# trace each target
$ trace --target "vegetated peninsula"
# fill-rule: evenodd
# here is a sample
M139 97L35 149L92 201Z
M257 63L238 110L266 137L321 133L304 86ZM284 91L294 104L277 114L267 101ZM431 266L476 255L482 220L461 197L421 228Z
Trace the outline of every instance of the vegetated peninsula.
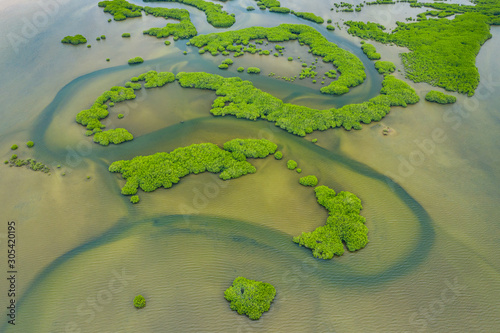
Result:
M216 55L223 51L240 53L245 52L255 52L255 48L244 48L243 46L249 44L250 40L267 38L268 41L277 42L295 40L310 47L312 54L323 57L323 62L333 64L341 74L336 81L331 82L328 86L321 88L321 93L340 95L349 92L349 88L357 86L364 82L366 75L363 64L359 58L347 51L330 42L320 33L307 25L282 24L274 28L254 27L233 31L200 35L189 40L192 45L200 48L200 53L209 52L213 55Z
M272 303L276 295L276 291L275 287L268 283L252 280L242 277L238 277L233 282L232 286L227 289L224 294L225 299L229 301L231 309L238 312L241 315L246 315L253 320L259 320L263 313L269 311L271 303Z
M405 107L409 104L417 103L419 98L414 89L404 82L390 75L386 75L382 84L381 94L365 102L358 104L350 104L338 109L317 110L307 107L285 103L277 98L254 87L252 83L241 79L237 77L229 78L207 73L183 73L177 74L177 79L182 87L215 90L217 97L212 106L211 113L217 116L233 115L239 118L254 120L261 118L273 122L279 127L299 136L303 136L316 130L324 130L337 127L343 127L348 130L353 129L361 129L361 122L367 124L373 121L379 121L389 112L391 106L401 106Z
M223 149L212 143L193 144L193 145L176 149L170 153L162 152L147 156L138 156L130 160L123 160L112 163L109 168L110 172L120 173L127 181L120 192L124 195L135 195L140 187L145 192L151 192L161 187L168 189L179 182L181 178L191 174L197 174L205 172L220 173L219 177L224 180L232 179L256 172L256 168L248 162L246 158L264 158L276 152L277 145L265 139L234 139L224 144Z
M384 43L393 43L399 46L406 46L411 52L400 54L406 71L406 76L415 82L426 82L434 86L442 87L450 91L455 91L472 96L479 83L479 73L475 65L475 59L482 45L491 37L488 24L490 17L474 13L466 13L456 17L452 20L444 19L427 19L412 23L397 22L398 26L391 33L387 33L382 25L370 22L366 23L349 21L345 23L349 26L348 32L359 37L372 39Z
M314 257L324 259L332 259L334 255L341 256L344 252L344 242L349 251L354 251L364 248L368 242L367 234L369 229L365 226L365 218L360 215L362 207L360 199L350 192L341 192L336 194L334 190L324 186L319 186L315 188L317 202L328 210L329 216L325 225L318 228L312 232L304 233L300 236L293 238L293 241L301 246L311 249Z
M61 41L61 43L65 43L74 45L83 44L87 43L87 39L82 35L80 34L78 34L74 36L68 36L64 37Z

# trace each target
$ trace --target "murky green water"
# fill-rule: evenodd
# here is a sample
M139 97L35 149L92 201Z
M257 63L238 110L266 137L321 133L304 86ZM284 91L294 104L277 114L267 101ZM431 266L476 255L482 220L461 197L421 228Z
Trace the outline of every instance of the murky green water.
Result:
M122 126L134 133L134 141L114 147L99 147L83 135L85 129L73 121L77 112L88 107L101 92L147 70L170 71L203 71L252 80L256 86L288 102L322 108L362 101L377 95L381 80L359 48L359 40L348 36L344 29L334 32L291 16L244 10L255 1L237 0L224 4L237 20L232 30L256 25L273 26L283 22L311 24L334 42L358 55L367 66L367 82L341 98L319 94L320 85L307 80L290 83L266 76L271 71L281 76L293 76L300 72L299 62L288 63L286 57L299 55L310 63L313 58L296 43L286 43L285 57L243 56L227 72L216 69L223 57L201 56L181 40L169 46L140 32L148 27L165 25L165 20L151 17L108 23L106 14L92 2L75 1L56 6L44 25L35 20L42 7L30 1L0 3L0 26L5 33L0 48L0 66L4 79L0 83L0 142L5 160L13 153L7 148L33 139L36 149L19 148L19 157L33 156L55 168L51 176L4 166L0 171L2 219L18 222L18 302L16 327L0 322L0 332L352 332L494 332L499 330L500 259L495 255L500 238L499 218L499 174L498 60L500 29L492 28L493 38L484 45L476 60L482 79L475 98L460 97L456 106L439 106L424 101L407 108L396 108L379 123L364 126L362 131L331 130L297 138L264 121L250 121L210 116L209 109L215 96L214 92L180 88L177 83L139 93L137 100L116 104L105 124L109 127ZM286 160L252 160L258 172L226 183L209 174L188 176L171 189L141 194L141 204L132 206L119 192L124 180L106 170L110 162L202 142L222 143L234 138L268 138L278 144ZM357 194L363 202L370 242L365 249L328 261L315 260L308 251L293 244L290 237L324 224L328 213L315 202L313 190L298 185L298 174L285 167L288 158L296 160L304 174L316 174L323 185ZM240 275L274 284L278 292L270 311L256 323L231 311L222 294L234 278ZM335 13L322 1L282 1L283 5L295 10L306 10L334 20L371 20L377 16L386 27L409 15L415 16L421 9L410 9L408 5L365 7L361 13ZM154 3L158 6L188 8L199 33L219 31L206 23L205 14L188 6ZM86 35L93 48L73 47L59 43L63 36L78 33ZM383 57L401 67L395 48L375 44ZM137 312L130 304L135 295L141 293L148 301L146 309ZM235 72L238 66L262 68L260 77ZM126 65L127 58L142 56L147 62L134 68ZM26 36L26 22L38 22L36 36ZM422 98L431 86L411 83ZM396 132L387 138L381 134L382 126L390 126ZM2 254L5 250L6 224L0 228ZM0 279L0 300L5 301L6 279ZM132 32L132 39L121 39L122 32ZM94 38L106 33L106 41L96 42ZM115 117L119 112L127 115L121 121ZM309 141L318 138L316 146Z

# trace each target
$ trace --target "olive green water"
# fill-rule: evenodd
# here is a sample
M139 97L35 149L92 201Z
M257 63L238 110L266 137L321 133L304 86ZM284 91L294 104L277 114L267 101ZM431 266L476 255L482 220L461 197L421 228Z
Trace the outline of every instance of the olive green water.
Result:
M368 80L343 97L324 96L310 80L289 83L266 76L271 71L285 77L299 74L300 63L285 60L290 55L312 60L306 50L293 43L286 43L285 57L242 56L227 72L216 69L223 57L201 56L181 40L165 48L163 41L140 34L146 28L165 25L164 20L151 17L108 23L106 14L92 2L76 1L60 6L35 37L14 47L7 38L0 43L0 69L5 79L0 83L1 114L0 139L4 160L11 156L10 145L35 140L35 149L20 148L18 155L24 159L31 155L55 168L51 176L4 166L0 170L2 220L16 220L18 227L18 303L16 327L0 322L1 332L360 332L494 332L499 330L500 261L495 254L499 240L499 175L498 60L500 30L492 28L493 39L485 43L477 59L482 81L474 98L459 97L457 106L439 106L423 101L411 107L394 109L382 122L364 126L362 131L331 130L298 138L265 122L212 117L208 111L215 96L214 92L180 88L177 83L139 93L136 100L115 105L104 124L128 128L137 139L119 146L99 147L83 135L85 129L73 121L77 112L88 107L101 92L147 70L170 71L203 71L252 80L256 86L288 102L322 108L362 101L378 94L381 80L359 49L357 39L348 36L344 29L333 33L317 28L328 38L358 55L367 66ZM222 143L233 138L267 138L278 144L286 159L252 161L258 172L226 183L209 174L188 176L171 189L141 194L141 204L132 205L118 193L124 181L106 170L110 162L202 142ZM321 184L355 193L363 202L370 242L365 249L326 262L313 259L308 249L298 248L290 238L323 224L328 214L315 201L313 190L298 185L298 174L285 168L288 157L297 161L304 174L317 174ZM257 323L230 311L222 293L238 275L272 283L277 289L277 297L271 308ZM281 3L285 6L312 12L335 21L387 16L387 23L420 12L404 6L391 10L383 6L365 7L360 14L330 13L330 5L320 1ZM273 26L283 22L314 24L288 16L244 9L254 1L237 0L225 5L238 21L231 30L256 25ZM1 28L21 36L23 27L41 8L28 1L0 4ZM203 13L188 6L154 3L159 6L187 8L200 34L218 30L207 24ZM60 44L63 35L83 33L92 45L91 49ZM402 69L395 48L375 44L382 55ZM136 312L130 301L139 293L147 297L147 308ZM262 68L260 77L236 73L237 66ZM124 64L128 58L141 55L147 62L134 68ZM430 86L411 83L423 99ZM0 279L0 300L5 301L6 279ZM384 138L381 126L390 126L396 133ZM96 35L107 34L107 41L95 42ZM133 33L130 41L120 38L122 32ZM118 113L126 114L123 120L116 119ZM2 253L7 250L2 236Z

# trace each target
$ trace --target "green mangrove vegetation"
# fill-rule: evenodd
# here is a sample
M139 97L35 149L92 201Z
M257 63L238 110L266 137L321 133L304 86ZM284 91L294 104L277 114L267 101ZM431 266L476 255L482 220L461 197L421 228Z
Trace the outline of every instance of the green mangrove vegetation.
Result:
M306 12L298 12L292 11L291 13L296 16L319 24L323 24L324 23L324 19L312 13Z
M215 90L217 97L212 105L211 113L217 116L233 115L239 118L254 120L261 118L273 122L279 127L299 136L303 136L316 130L324 130L337 127L343 127L348 130L353 129L361 129L361 123L367 124L373 121L379 121L389 112L391 106L401 106L405 107L409 104L417 103L420 99L413 89L406 83L390 75L386 75L382 83L382 88L379 95L363 103L346 105L338 109L317 110L307 107L285 103L279 99L254 87L252 83L237 77L227 78L212 74L196 72L190 73L181 72L176 77L181 86L187 88L207 89Z
M122 37L126 38L127 37L131 37L131 34L129 33L124 33L123 32Z
M370 60L378 60L382 57L381 56L380 54L376 52L376 48L372 44L364 43L363 43L362 47L361 47L363 51L367 56Z
M367 232L369 231L365 225L365 218L360 215L362 207L360 199L350 192L341 192L336 194L334 190L324 186L320 186L315 188L316 197L319 204L327 209L329 216L325 225L318 228L312 232L304 233L300 236L293 238L293 241L301 246L311 249L314 257L324 259L331 259L335 255L341 256L344 252L344 243L349 251L355 251L364 248L368 242Z
M250 74L260 74L261 70L259 68L255 67L248 67L247 69L247 73Z
M308 186L313 187L317 185L318 184L318 180L316 176L312 175L308 175L308 176L301 177L299 180L299 183L304 186ZM299 168L298 170L300 170Z
M268 10L271 12L286 14L288 14L292 11L288 8L282 7L272 7Z
M197 31L190 19L190 15L188 11L184 9L178 9L143 7L132 4L124 0L99 1L99 7L103 7L104 11L114 15L114 19L117 21L125 20L127 18L138 17L142 16L142 11L145 11L146 14L150 14L156 17L163 17L166 19L172 18L181 21L177 24L169 23L163 28L152 28L144 31L143 33L159 38L166 37L173 35L174 39L189 38L196 35Z
M493 25L500 25L500 16L498 0L470 0L474 5L455 4L439 2L430 2L420 3L415 1L411 3L411 7L429 7L439 10L427 12L425 14L441 17L449 16L454 14L471 13L478 13L486 16L487 18L486 23Z
M283 157L283 153L281 151L277 151L274 155L275 159L277 160L281 160Z
M87 39L82 35L80 34L78 34L74 36L68 36L64 37L61 41L61 43L65 43L74 45L83 44L87 43Z
M140 199L138 195L134 195L130 197L130 202L134 204L135 204L139 203Z
M144 308L146 305L146 301L144 297L141 295L139 295L135 297L133 301L134 306L139 309Z
M389 61L376 61L375 63L375 67L377 71L381 74L388 74L393 73L396 69L395 64Z
M366 76L363 64L358 58L351 53L330 42L317 31L306 25L283 24L273 28L253 27L234 31L230 31L197 36L189 40L192 45L200 48L200 53L210 52L212 55L216 55L223 51L236 52L240 55L244 52L250 52L256 48L242 48L249 44L250 40L258 39L259 40L267 38L268 41L275 42L294 40L298 40L298 42L309 46L312 54L323 57L323 62L328 63L332 63L341 74L336 81L332 81L329 85L321 88L321 93L340 95L349 92L349 88L357 86L365 80Z
M128 64L132 65L133 64L137 64L142 63L145 61L140 57L134 57L136 58L132 58L128 60Z
M291 170L292 170L296 169L298 165L296 161L292 160L288 160L287 163L287 168Z
M441 104L451 104L456 102L456 97L451 95L445 94L441 92L433 90L431 90L426 94L425 99L426 101L433 102Z
M138 156L130 160L123 160L112 163L109 168L109 172L121 173L126 182L121 191L122 195L136 195L139 188L146 192L151 192L161 187L167 189L179 182L181 178L191 174L197 174L205 172L220 173L219 178L226 180L237 178L247 174L256 173L256 168L248 162L246 158L262 158L275 153L278 146L268 140L246 139L236 139L225 143L223 149L211 143L194 144L190 146L178 148L169 153L162 152L147 156Z
M222 5L202 0L142 0L145 2L175 2L180 3L198 8L200 10L205 12L207 19L208 23L215 27L220 27L224 28L231 27L235 23L235 19L233 15L228 14L226 11L222 10Z
M184 9L177 9L161 8L143 7L145 12L156 17L163 17L166 19L170 18L179 20L181 22L176 24L172 23L167 23L166 27L158 28L153 28L143 31L143 34L145 34L159 38L165 38L171 35L173 36L174 40L190 38L197 35L197 30L191 21L189 12Z
M8 164L11 167L23 167L23 166L33 171L41 171L45 173L49 173L50 172L50 168L46 165L40 162L38 162L34 159L29 158L25 160L21 159L18 158L18 155L14 154L13 154L10 159L4 162L4 164Z
M106 127L100 120L105 119L109 114L107 102L110 105L127 100L135 99L134 90L141 89L141 84L132 82L144 81L144 88L151 88L160 87L175 80L174 74L167 72L162 72L150 71L139 75L141 76L131 78L131 82L127 82L126 87L114 86L110 90L105 92L98 97L90 109L80 111L76 117L76 121L87 128L86 136L90 136L94 134L94 142L104 145L109 145L109 143L119 144L133 139L133 135L126 130L121 128L104 131L101 130Z
M484 43L492 36L489 30L489 16L473 13L466 13L456 16L453 20L445 19L426 19L411 23L397 22L397 27L390 33L385 32L385 27L379 24L348 21L344 24L349 26L348 32L364 39L371 39L384 43L393 43L399 46L407 47L411 52L400 54L406 71L406 77L415 82L425 82L434 86L438 86L450 91L455 91L472 96L479 83L479 73L475 65L476 56Z
M28 148L32 148L34 146L34 142L32 141L28 141L26 144L26 145Z
M263 314L265 312L269 311L271 303L272 303L276 295L276 291L275 287L268 283L252 280L242 277L237 277L233 282L231 287L228 288L224 293L225 299L229 301L231 309L238 312L241 315L246 315L253 320L258 320Z
M15 144L11 146L11 150L17 150L18 149L18 145L16 144Z

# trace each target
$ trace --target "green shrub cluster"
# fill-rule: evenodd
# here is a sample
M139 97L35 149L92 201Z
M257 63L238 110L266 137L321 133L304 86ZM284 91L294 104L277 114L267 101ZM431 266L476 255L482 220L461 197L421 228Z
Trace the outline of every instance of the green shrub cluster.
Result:
M271 12L281 13L285 14L289 14L291 10L289 8L281 7L272 7L268 10Z
M257 2L257 6L259 6L259 7L263 6L267 8L279 7L281 6L280 1L274 0L256 0Z
M306 12L296 12L292 11L292 14L298 17L320 24L324 23L324 19L312 13Z
M363 51L367 56L370 60L377 60L381 58L381 56L380 54L376 52L376 48L372 44L364 43L361 48L362 48Z
M339 109L318 110L302 106L285 103L277 98L254 87L250 81L244 81L237 77L227 78L207 73L193 72L195 73L178 73L177 78L182 87L215 90L217 97L212 105L211 113L217 116L233 115L239 118L254 120L262 118L275 123L275 125L296 135L303 136L316 130L324 130L341 126L348 130L353 129L361 129L361 123L367 124L373 121L380 121L390 110L391 106L405 106L418 102L419 98L415 91L408 84L389 75L385 76L382 85L381 94L364 103L347 105Z
M245 68L244 70L244 67L238 67L237 70L239 72L244 72Z
M304 233L300 236L293 238L293 241L301 246L311 249L314 257L324 259L331 259L335 255L341 256L344 252L344 243L349 251L355 251L364 248L368 242L367 234L368 230L365 224L366 219L359 214L362 208L360 199L353 194L348 192L341 192L336 195L335 191L325 186L320 186L315 188L316 197L319 204L326 208L329 212L329 216L325 225L318 228L312 232Z
M256 9L252 6L249 6L245 9L248 11L252 11Z
M267 38L269 41L278 42L292 40L298 40L299 42L309 46L312 54L323 57L323 62L327 63L331 62L341 74L337 80L332 82L327 86L321 88L321 93L340 95L349 92L349 87L354 87L362 83L366 77L363 64L358 58L351 53L326 40L318 31L306 25L283 24L272 28L254 27L233 31L196 36L190 40L191 45L200 48L200 53L209 52L214 56L223 51L238 52L248 52L246 49L242 51L243 47L240 45L248 45L250 40ZM265 54L263 50L260 54Z
M215 27L231 27L235 23L235 19L233 16L222 10L222 5L202 0L142 0L145 2L176 2L195 7L202 11L206 13L208 23Z
M119 21L124 20L127 18L138 17L142 16L142 7L130 3L124 0L111 0L109 1L102 1L98 3L98 7L104 8L104 12L107 12L114 16L114 20Z
M146 306L146 302L145 298L141 295L139 295L135 297L133 302L135 307L139 309L142 308L144 308Z
M143 34L147 34L151 36L155 36L158 38L163 38L168 37L171 35L175 38L173 40L190 38L197 35L197 30L191 21L189 12L185 9L165 8L160 8L144 7L145 12L156 17L163 17L166 19L176 19L180 21L180 23L167 23L166 27L158 28L153 28L143 31Z
M336 28L332 25L329 24L326 26L327 30L334 31L335 29Z
M134 57L136 58L132 58L128 60L128 64L137 64L142 63L145 61L140 57Z
M11 146L11 150L17 150L18 149L18 145L16 144L15 144Z
M333 70L330 70L326 72L325 71L325 76L331 79L335 79L337 77L337 73L335 69L331 69Z
M479 73L475 65L476 57L482 44L491 37L488 24L488 16L472 13L466 13L456 17L452 20L444 19L430 19L408 24L399 22L397 28L390 33L384 32L384 27L378 24L349 21L345 23L349 26L348 32L359 37L373 39L383 43L393 43L397 45L406 47L412 52L400 54L406 70L406 77L415 82L426 82L434 86L442 87L450 91L455 91L472 96L479 83Z
M313 187L317 185L318 184L318 180L316 176L312 175L308 175L308 176L301 177L299 180L299 183L304 186L309 186Z
M26 144L26 145L28 148L32 148L34 146L34 142L32 141L28 141Z
M140 75L139 74L138 81L145 81L144 87L147 88L145 89L152 88L161 87L168 83L174 82L175 80L175 76L173 73L167 72L157 72L153 70L146 72Z
M283 157L283 153L281 151L277 151L274 155L275 159L277 160L281 160Z
M451 104L456 102L456 97L451 95L448 95L438 91L431 90L426 94L425 99L426 100L430 102L435 102L441 104Z
M134 195L130 197L130 202L134 204L137 204L140 200L139 196L138 195Z
M121 128L118 128L109 130L102 131L95 133L93 140L94 142L99 144L105 146L109 145L110 143L117 144L133 140L134 136L125 129Z
M87 39L82 35L78 34L74 36L68 36L64 37L61 41L62 43L66 43L74 45L83 44L87 43Z
M388 74L393 73L396 69L395 64L389 61L376 61L375 63L375 67L380 74Z
M129 33L123 33L122 36L122 37L126 38L124 37L131 37L131 34Z
M271 284L263 282L247 279L243 277L238 277L233 282L232 286L225 291L224 295L226 300L230 301L230 308L235 311L236 311L241 315L246 315L253 320L257 320L261 317L263 313L269 311L271 303L272 303L276 295L276 289Z
M424 13L423 14L431 15L441 17L446 17L454 14L471 13L477 13L485 15L487 18L486 23L494 25L500 25L500 17L498 9L498 0L471 0L471 2L475 4L474 6L454 3L431 2L417 3L416 1L410 4L413 7L420 7L424 6L440 10L438 11L432 11Z
M120 192L124 195L135 195L140 187L144 192L150 192L162 187L167 189L179 182L181 178L191 174L197 174L205 172L220 173L219 177L224 180L236 178L256 172L256 168L245 159L249 157L265 157L274 153L277 148L275 144L263 139L259 140L250 139L246 140L235 139L224 144L224 148L229 150L224 150L211 143L194 144L187 147L178 148L169 153L157 153L153 155L136 157L131 160L115 161L109 168L110 172L121 173L127 182Z
M50 172L50 168L46 165L33 159L29 158L25 160L21 159L18 159L18 156L14 153L9 160L4 162L4 164L9 164L10 166L19 167L25 166L27 168L33 171L41 171L45 173L49 173Z
M287 168L291 170L292 170L296 169L298 165L296 161L292 160L288 160L287 163Z
M259 68L255 67L248 67L247 69L247 73L252 74L260 74L261 70Z

